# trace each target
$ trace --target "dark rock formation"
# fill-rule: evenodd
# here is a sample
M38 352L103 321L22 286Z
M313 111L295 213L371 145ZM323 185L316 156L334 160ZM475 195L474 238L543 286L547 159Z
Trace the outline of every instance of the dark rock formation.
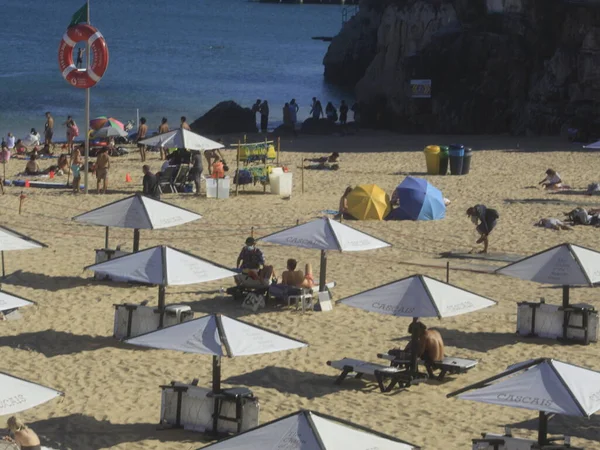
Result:
M217 134L240 133L253 133L258 131L256 126L255 117L250 108L244 108L233 101L225 101L218 104L201 117L190 124L190 128L195 132L201 134Z
M600 67L600 0L363 0L358 14L345 24L340 34L334 38L324 59L325 75L328 80L344 85L352 84L361 103L362 123L407 131L469 133L506 132L555 134L571 124L581 128L600 128ZM412 98L410 79L430 79L432 98Z
M322 135L328 135L336 133L340 131L340 126L330 120L326 119L319 119L307 118L302 124L301 131L303 134Z

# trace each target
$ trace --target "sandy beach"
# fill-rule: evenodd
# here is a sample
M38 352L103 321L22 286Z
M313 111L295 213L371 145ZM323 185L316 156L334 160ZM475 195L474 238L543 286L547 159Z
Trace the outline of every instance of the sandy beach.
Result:
M263 193L262 186L249 187L225 201L184 194L167 194L161 199L200 213L203 219L178 228L141 232L141 248L165 244L232 267L251 228L257 237L324 215L321 211L337 209L339 197L348 185L376 183L390 194L406 175L424 176L451 200L445 220L424 222L354 222L350 225L392 243L393 247L377 251L329 255L328 278L337 282L334 300L417 273L445 280L446 260L439 257L440 252L471 249L478 235L464 211L479 202L499 210L499 225L490 237L490 251L528 255L565 241L600 250L600 234L596 228L579 226L572 231L555 232L532 226L541 217L558 217L577 206L600 206L597 197L548 193L536 186L550 166L572 187L583 191L589 183L600 181L596 153L581 150L560 138L531 138L500 136L406 136L385 132L365 131L353 136L282 138L281 162L294 173L294 191L290 200ZM48 446L60 449L196 449L209 442L200 434L182 431L156 431L160 409L160 384L200 378L200 385L210 385L211 357L127 347L112 338L114 304L147 300L156 305L156 289L95 281L83 268L94 262L94 249L104 246L104 229L72 223L71 217L141 190L141 164L137 154L112 159L108 195L74 195L66 191L8 187L0 198L1 224L48 244L48 249L5 253L8 274L1 288L37 302L37 306L21 309L22 319L0 323L0 366L2 371L64 391L66 396L21 414ZM189 304L199 317L209 312L220 312L309 342L308 349L223 360L223 384L249 386L260 400L262 424L302 408L328 413L433 450L471 449L471 440L484 432L502 433L507 424L518 437L535 437L538 413L447 398L446 394L504 370L510 364L538 357L549 357L599 370L598 344L567 346L549 340L523 339L515 336L517 301L545 299L549 303L560 304L561 291L510 278L464 270L470 264L451 261L450 282L498 301L497 307L445 320L423 320L428 326L437 328L444 338L448 354L480 360L478 366L465 375L448 377L446 382L431 381L383 395L374 384L352 379L338 387L332 383L339 373L326 365L327 360L349 357L377 361L377 353L405 345L409 320L370 313L338 304L330 313L267 309L252 313L218 291L234 284L229 279L202 285L167 288L167 304ZM458 142L475 149L469 176L425 176L424 145ZM550 433L573 435L572 445L598 449L600 420L560 417L550 423ZM318 252L260 244L268 262L280 272L291 255L318 268ZM322 156L335 150L341 153L340 171L304 171L304 191L302 195L301 158ZM111 247L132 248L132 230L111 229ZM587 302L600 309L594 290L573 289L572 302ZM25 161L12 159L7 167L7 179L24 169ZM150 153L149 164L157 172L161 166L157 153ZM234 170L235 150L223 152ZM21 216L18 212L21 191L26 195ZM42 169L57 160L40 161ZM500 263L484 262L487 267L501 267ZM125 182L127 172L134 181Z

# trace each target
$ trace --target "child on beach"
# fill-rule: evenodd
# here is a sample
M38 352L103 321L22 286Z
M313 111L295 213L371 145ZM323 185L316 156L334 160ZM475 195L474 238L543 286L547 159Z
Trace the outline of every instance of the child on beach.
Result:
M569 189L570 187L562 184L562 181L560 176L556 171L552 169L548 169L545 173L546 173L546 177L538 183L545 189L550 190Z
M215 161L212 166L212 178L224 178L225 176L224 166L223 163L219 157L216 157Z
M81 170L81 166L82 162L81 155L79 148L75 148L73 152L72 158L71 169L73 176L72 192L76 194L80 193Z

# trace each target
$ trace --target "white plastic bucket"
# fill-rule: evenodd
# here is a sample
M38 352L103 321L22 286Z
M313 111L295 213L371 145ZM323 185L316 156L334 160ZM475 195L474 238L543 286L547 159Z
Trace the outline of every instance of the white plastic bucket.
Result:
M207 198L217 198L222 199L229 198L230 186L230 178L228 177L216 179L210 178L206 178L206 186Z

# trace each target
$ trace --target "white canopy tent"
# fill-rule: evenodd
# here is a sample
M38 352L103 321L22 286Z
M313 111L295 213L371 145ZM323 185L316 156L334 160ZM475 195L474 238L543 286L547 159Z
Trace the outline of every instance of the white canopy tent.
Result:
M201 219L201 215L183 208L165 202L147 197L138 193L121 200L116 201L72 218L72 220L81 223L104 226L106 227L105 247L108 248L109 227L128 228L134 228L134 240L133 249L135 253L139 250L139 229L161 229L175 226Z
M569 286L593 286L600 281L600 252L569 243L564 243L528 257L499 269L496 273L539 283L563 286L563 307L569 307Z
M219 393L221 389L221 356L231 357L262 354L307 347L307 343L289 337L242 321L218 314L212 314L200 318L162 329L129 339L124 342L144 347L172 350L198 354L213 355L213 372L212 389L214 393ZM218 413L213 418L218 420ZM215 422L213 429L217 429Z
M295 226L273 234L260 238L261 241L280 245L321 250L320 277L319 291L324 291L326 282L326 251L333 250L349 252L371 250L392 246L390 244L346 225L327 218L319 218L303 224Z
M177 129L142 140L139 143L144 145L156 147L180 148L184 148L188 150L204 151L205 150L214 150L224 148L224 145L188 130L184 129Z
M36 303L31 301L23 298L19 296L9 293L5 291L0 291L0 312L13 310L19 308L35 304Z
M238 435L227 438L202 448L214 450L252 450L259 449L282 450L416 450L420 447L350 422L327 415L310 411L299 411L267 423Z
M0 252L2 267L2 278L6 277L5 272L4 251L23 250L45 248L48 246L29 237L6 227L0 226Z
M596 141L596 142L583 146L583 148L588 149L600 149L600 141Z
M114 276L129 281L159 286L159 308L161 312L159 326L162 327L164 315L165 299L165 287L171 285L185 285L202 283L235 276L236 273L221 265L208 261L186 252L166 246L158 246L86 267L86 269L92 270L102 275Z
M42 385L18 378L8 374L0 372L0 397L2 400L0 403L0 416L4 416L21 412L42 404L64 394L62 392L46 387Z
M339 303L369 311L401 317L412 317L414 323L421 317L435 317L440 318L456 316L480 310L494 305L498 302L423 275L413 275L413 276L365 291L338 301ZM417 338L413 332L412 340L413 346L411 353L411 372L417 374L416 347Z
M549 444L547 434L547 425L551 414L561 414L575 416L588 417L600 409L600 373L563 362L551 359L540 358L511 366L506 371L487 379L449 394L448 397L457 396L461 399L539 411L538 444L543 445Z

